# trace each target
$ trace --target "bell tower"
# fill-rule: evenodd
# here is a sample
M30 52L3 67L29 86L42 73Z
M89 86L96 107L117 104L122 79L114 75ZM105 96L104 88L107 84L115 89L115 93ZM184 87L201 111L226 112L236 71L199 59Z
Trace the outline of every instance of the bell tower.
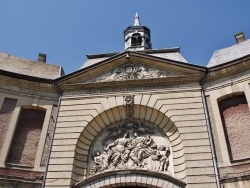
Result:
M150 32L150 31L147 27L143 26L140 25L140 21L139 18L138 13L136 13L134 23L134 25L132 26L126 27L128 28L124 30L124 34L125 50L135 51L139 51L149 49L151 49Z

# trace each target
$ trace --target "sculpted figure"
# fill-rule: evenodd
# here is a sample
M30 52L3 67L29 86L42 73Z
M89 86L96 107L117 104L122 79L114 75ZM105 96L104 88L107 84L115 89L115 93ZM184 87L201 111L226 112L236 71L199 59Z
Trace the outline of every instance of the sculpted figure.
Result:
M137 133L135 131L134 136L134 137L132 141L132 149L130 154L130 158L132 159L134 163L134 167L144 167L144 165L143 160L156 153L155 147L156 149L157 147L153 140L150 136L143 137L139 137Z
M168 172L170 150L167 146L161 145L157 145L153 139L149 134L148 131L141 131L139 124L133 123L135 122L131 122L126 124L126 128L123 123L118 128L123 132L121 132L116 129L115 133L119 133L118 135L110 131L110 135L106 136L109 144L105 147L103 152L101 154L98 150L94 158L94 163L89 173L90 176L103 172L118 169L126 169L130 168L135 169L141 169L157 171L164 173ZM137 132L134 132L135 130L144 135L145 136L139 136ZM129 136L133 130L133 137ZM146 129L146 126L142 126L142 128ZM129 131L127 132L124 134L124 131ZM116 139L118 136L121 138ZM111 135L114 134L111 139ZM123 137L120 137L123 133ZM147 134L143 133L147 132Z
M134 167L142 166L141 165L141 161L139 157L140 150L143 148L143 142L145 141L145 137L139 137L137 133L135 131L134 136L134 137L131 141L131 149L132 149L130 154L130 158L132 159L134 163Z
M97 155L94 157L94 164L90 171L90 175L94 175L94 174L99 172L103 169L100 168L102 168L102 164L103 162L102 157L99 151L95 154Z
M125 99L126 105L133 105L134 101L134 96L128 95L129 96L125 96Z
M169 162L169 158L168 158L170 154L170 152L169 148L165 147L167 146L160 145L159 148L158 154L160 163L159 171L166 171L168 170Z
M102 171L107 170L109 168L110 162L113 152L110 150L106 150L108 151L104 151L102 155L103 162L102 167Z
M141 161L142 161L147 158L151 156L154 156L157 152L157 146L151 137L149 135L147 136L146 137L144 143L143 141L143 146L141 150L139 151L138 156L140 160Z
M111 143L104 149L105 151L112 150L113 153L111 158L112 160L112 166L116 167L116 166L121 159L122 157L126 157L126 155L124 156L126 149L126 147L129 141L129 133L125 133L123 137L124 138L120 138L115 141L116 142Z
M146 67L141 66L138 68L137 75L138 73L138 78L141 79L150 77L150 73L149 75L148 70Z

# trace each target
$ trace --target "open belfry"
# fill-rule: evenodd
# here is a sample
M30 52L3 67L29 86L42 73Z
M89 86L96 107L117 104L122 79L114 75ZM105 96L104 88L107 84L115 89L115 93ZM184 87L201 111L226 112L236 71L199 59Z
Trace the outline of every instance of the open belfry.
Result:
M236 43L231 46L215 51L206 67L193 64L185 59L180 52L180 48L153 49L150 34L150 29L141 25L137 12L133 25L128 27L124 31L124 52L91 55L87 55L87 60L78 71L65 75L62 66L46 64L46 54L39 54L37 61L28 60L0 52L0 187L9 188L37 188L41 187L52 188L109 188L113 187L122 188L185 188L245 188L250 187L250 140L250 40L246 40L243 32L235 34Z

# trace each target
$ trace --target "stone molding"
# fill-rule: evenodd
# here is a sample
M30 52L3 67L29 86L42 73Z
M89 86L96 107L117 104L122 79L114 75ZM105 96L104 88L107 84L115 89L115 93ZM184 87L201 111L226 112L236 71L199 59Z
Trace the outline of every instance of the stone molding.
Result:
M140 187L157 188L182 188L186 187L186 183L170 176L168 175L156 172L149 171L143 170L118 170L120 171L108 172L99 174L86 179L72 187L75 188L82 188L93 187L97 188L112 187L123 187L136 186Z
M44 172L33 171L18 169L12 169L4 168L0 168L0 179L10 180L12 181L19 180L28 182L37 183L41 183L43 178Z

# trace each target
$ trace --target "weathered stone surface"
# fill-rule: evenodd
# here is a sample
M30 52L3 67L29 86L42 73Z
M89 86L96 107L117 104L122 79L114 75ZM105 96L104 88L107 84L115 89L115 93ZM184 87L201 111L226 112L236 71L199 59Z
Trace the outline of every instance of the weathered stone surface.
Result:
M53 135L52 136L53 132L54 125L56 118L57 106L53 106L52 111L51 117L49 123L48 129L47 132L46 139L45 143L42 157L41 166L45 166L46 165L49 153L49 151L50 145L52 141Z
M177 74L169 71L165 71L150 67L144 65L139 63L130 62L128 63L123 64L109 72L103 74L99 76L85 82L85 83L98 82L120 81L127 80L146 79L156 78L173 77L179 75Z
M6 98L5 97L3 104L1 108L0 115L0 150L3 145L6 133L8 129L8 126L10 122L12 115L16 105L17 101L16 99Z
M98 152L94 158L94 164L90 171L90 176L95 175L102 172L107 171L118 169L144 169L166 173L172 173L168 172L169 160L170 151L168 147L161 145L157 146L153 139L149 136L144 137L140 136L134 131L134 137L129 137L129 132L126 132L122 138L119 138L109 144L104 149L103 153Z

